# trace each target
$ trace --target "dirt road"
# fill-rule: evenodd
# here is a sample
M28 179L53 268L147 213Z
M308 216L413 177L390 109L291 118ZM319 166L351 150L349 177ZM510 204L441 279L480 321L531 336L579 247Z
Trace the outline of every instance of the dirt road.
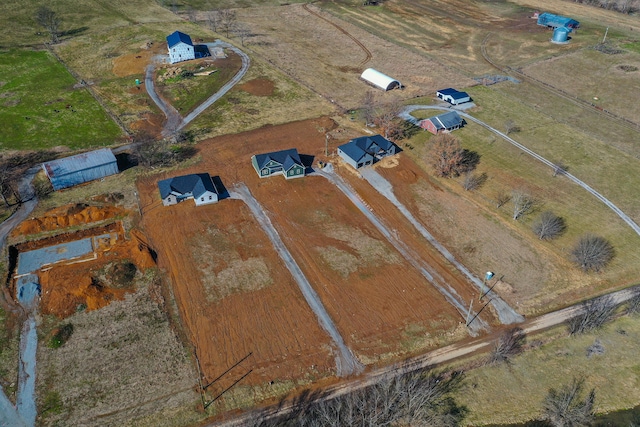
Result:
M450 304L456 308L463 318L472 318L475 320L467 325L472 335L477 335L479 331L489 329L488 323L476 316L475 312L467 311L466 304L456 291L427 263L423 261L421 257L400 240L375 214L366 207L360 198L338 175L334 174L330 164L327 167L316 172L330 181L348 197L352 202L386 238L406 260L424 276L445 298Z
M395 196L392 185L373 168L362 168L361 174L371 185L375 189L395 205L409 221L420 233L427 240L450 262L458 268L471 282L477 286L480 292L484 292L485 287L483 281L474 275L463 265L442 245L432 235ZM503 324L509 324L524 322L524 317L519 314L494 292L489 292L487 296L497 313L500 320Z
M247 205L260 225L268 236L276 250L296 281L309 306L316 315L323 329L329 334L337 348L338 352L336 359L337 372L338 376L347 376L361 373L364 367L356 358L351 350L346 345L341 335L317 294L278 235L269 218L260 205L244 184L238 184L230 193L231 197L243 200Z
M326 389L322 395L322 400L329 400L375 384L386 378L397 376L407 373L444 364L465 356L490 349L497 337L492 335L468 342L453 344L414 358L409 359L403 362L372 371L360 378L335 385ZM583 305L575 305L529 320L521 326L525 334L532 334L561 324L581 313ZM224 426L229 427L246 425L249 421L257 419L271 419L289 413L294 409L294 405L289 401L283 405L243 414L233 420L209 424L209 427L218 426ZM616 304L621 304L627 301L640 291L640 286L610 293Z
M429 109L442 110L456 110L459 115L484 127L544 164L554 169L556 168L555 164L516 141L502 132L479 120L467 113L453 108L441 105L408 105L398 116L416 125L416 120L411 114L412 111ZM636 223L626 214L609 200L586 183L566 171L562 175L575 183L594 196L612 210L640 236L640 226Z

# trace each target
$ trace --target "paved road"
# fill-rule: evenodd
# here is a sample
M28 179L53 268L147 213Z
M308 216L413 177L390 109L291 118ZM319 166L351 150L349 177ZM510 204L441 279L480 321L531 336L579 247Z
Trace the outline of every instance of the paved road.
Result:
M504 133L477 119L469 114L453 108L445 106L421 105L411 105L406 107L398 116L414 124L418 123L417 119L411 115L411 112L418 110L430 109L441 110L456 110L462 116L484 127L502 138L544 164L555 170L555 164L519 143ZM566 171L563 175L587 191L603 203L612 210L640 236L640 226L621 210L610 201L587 184L581 180Z
M333 173L331 165L329 165L322 170L313 172L324 177L332 183L350 199L354 204L369 220L378 230L414 268L416 268L445 298L451 305L459 311L463 319L466 319L468 310L465 305L466 303L457 293L437 272L393 233L382 222L362 201L355 191L337 175ZM475 316L477 313L471 312L470 318L475 320L468 325L469 330L472 335L477 335L480 330L489 330L488 324L480 318Z
M336 359L337 372L338 376L347 376L361 373L364 368L347 346L330 316L326 310L317 294L282 241L277 231L273 226L268 216L244 184L239 184L229 192L231 198L243 200L250 210L271 241L274 247L289 270L300 289L306 301L318 318L320 324L333 340L338 352Z
M493 335L462 343L456 343L410 359L400 363L377 369L366 374L359 378L343 382L327 388L323 392L321 400L329 400L375 384L387 378L437 366L451 362L459 358L479 352L490 350L500 335ZM528 320L520 326L526 334L533 334L564 323L582 312L582 305L579 304ZM241 414L233 419L209 424L208 427L221 426L232 427L245 425L257 418L268 420L292 412L294 405L288 401L280 406L267 408ZM632 288L610 293L615 303L621 304L633 297L640 289L640 285Z
M155 65L152 63L146 67L145 80L145 87L149 95L154 102L161 110L167 119L162 132L163 136L167 137L186 126L200 114L224 95L235 85L237 84L246 73L250 64L250 59L243 51L230 44L218 40L215 42L206 44L209 48L216 47L221 47L231 49L241 57L242 65L238 73L217 92L211 96L186 116L183 119L180 114L176 109L157 94L153 79Z
M419 233L431 243L441 254L469 279L473 284L477 286L480 292L485 292L486 287L483 281L474 275L462 264L442 245L431 234L396 197L393 190L393 186L373 168L362 168L360 171L361 175L370 183L372 187L394 204L398 209L416 229ZM486 294L487 298L496 311L500 321L504 324L509 324L524 322L524 317L518 313L495 293L495 292L491 291Z

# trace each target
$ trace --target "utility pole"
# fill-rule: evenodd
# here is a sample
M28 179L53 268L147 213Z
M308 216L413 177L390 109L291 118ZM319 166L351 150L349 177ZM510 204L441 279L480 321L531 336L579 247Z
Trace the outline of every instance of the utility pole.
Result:
M605 33L604 37L603 38L602 44L604 44L608 33L609 27L607 27Z
M473 301L473 297L470 302L470 306L465 320L465 326L469 326L469 320L471 313Z
M328 133L325 133L325 156L329 157L328 156L328 142L330 137Z

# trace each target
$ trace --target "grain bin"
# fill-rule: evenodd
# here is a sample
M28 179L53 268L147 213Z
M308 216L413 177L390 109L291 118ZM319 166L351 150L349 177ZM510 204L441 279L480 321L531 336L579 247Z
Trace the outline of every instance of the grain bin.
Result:
M553 43L562 44L568 43L568 35L570 31L570 30L564 27L559 27L554 30L552 40L551 40Z

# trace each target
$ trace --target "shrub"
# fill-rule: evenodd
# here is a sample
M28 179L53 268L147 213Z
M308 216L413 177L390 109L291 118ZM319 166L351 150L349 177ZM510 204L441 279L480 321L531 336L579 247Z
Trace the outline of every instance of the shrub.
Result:
M58 348L64 345L68 341L72 334L74 329L72 323L68 323L61 326L53 331L53 335L50 340L49 345L50 348Z
M613 258L615 254L613 246L603 237L588 234L580 238L580 239L574 248L571 253L573 261L584 271L599 271L607 265Z

